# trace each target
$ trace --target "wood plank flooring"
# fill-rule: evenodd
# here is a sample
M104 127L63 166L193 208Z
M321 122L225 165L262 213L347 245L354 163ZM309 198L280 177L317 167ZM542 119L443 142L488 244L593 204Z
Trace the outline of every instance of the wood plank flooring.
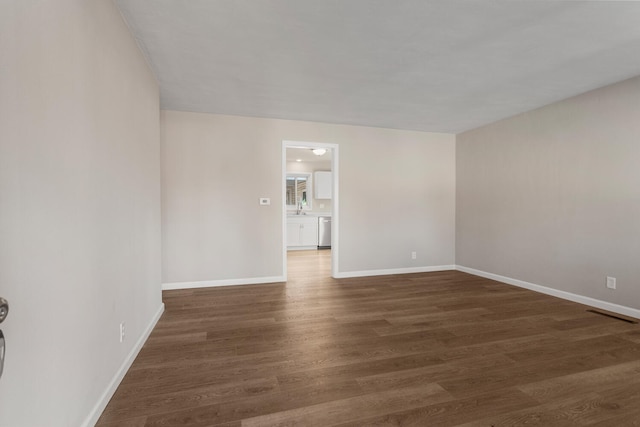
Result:
M456 271L334 280L330 276L330 251L302 251L289 253L289 282L164 292L165 312L100 419L97 426L149 427L162 426L515 426L640 426L640 326L585 311L588 307Z

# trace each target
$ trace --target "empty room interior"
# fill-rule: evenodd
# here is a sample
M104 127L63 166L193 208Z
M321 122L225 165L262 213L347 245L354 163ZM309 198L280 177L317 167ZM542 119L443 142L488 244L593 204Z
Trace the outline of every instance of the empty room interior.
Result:
M640 1L384 0L59 0L3 0L0 4L0 427L298 426L640 426L640 34Z

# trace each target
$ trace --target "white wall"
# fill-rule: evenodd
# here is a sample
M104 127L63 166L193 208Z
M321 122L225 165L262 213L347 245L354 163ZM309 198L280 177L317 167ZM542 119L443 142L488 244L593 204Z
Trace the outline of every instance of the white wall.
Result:
M0 200L0 295L8 299L12 309L2 326L7 339L6 367L0 382L0 426L76 426L91 422L112 380L161 307L160 276L160 200L159 105L157 84L114 4L106 0L74 0L48 1L25 0L0 2ZM119 322L126 321L127 338L123 344L119 344Z
M168 283L271 277L282 276L282 207L281 160L282 140L333 143L340 146L340 252L339 267L341 272L349 272L448 265L454 264L455 216L455 135L280 120L164 111L161 115L162 164L163 282ZM271 197L271 206L258 206L259 197ZM418 260L411 260L411 251L418 252Z
M459 265L640 310L640 166L640 77L606 87L462 134L457 136L457 229L456 258ZM616 277L619 285L615 292L605 288L606 275Z

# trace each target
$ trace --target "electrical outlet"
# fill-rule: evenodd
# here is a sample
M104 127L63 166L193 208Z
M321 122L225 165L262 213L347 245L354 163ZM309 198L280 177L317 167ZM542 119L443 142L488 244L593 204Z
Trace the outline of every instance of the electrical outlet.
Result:
M260 205L270 205L270 198L260 198L259 201Z
M417 253L418 252L415 251L411 252L411 258L412 260L416 260L417 258Z
M125 336L125 323L123 322L121 323L120 324L120 341L121 343L124 342Z
M606 287L609 289L616 289L616 278L612 277L607 277L606 280Z

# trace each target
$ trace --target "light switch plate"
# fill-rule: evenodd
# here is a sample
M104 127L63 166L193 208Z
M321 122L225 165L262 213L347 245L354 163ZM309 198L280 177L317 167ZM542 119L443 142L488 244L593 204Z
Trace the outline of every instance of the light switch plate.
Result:
M270 205L270 198L260 198L260 205Z

